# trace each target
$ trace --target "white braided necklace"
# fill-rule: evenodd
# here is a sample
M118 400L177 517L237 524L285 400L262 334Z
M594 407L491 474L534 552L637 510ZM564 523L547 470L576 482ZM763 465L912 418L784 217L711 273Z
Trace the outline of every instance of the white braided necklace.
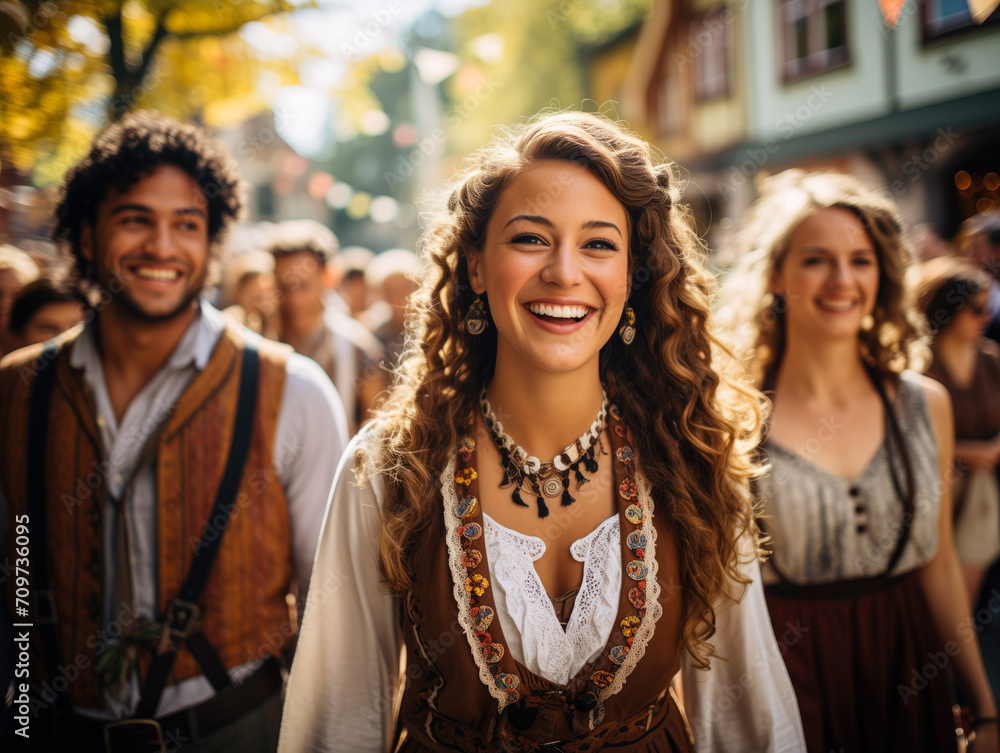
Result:
M503 426L492 410L484 388L481 395L480 403L486 425L500 454L503 477L501 488L513 486L512 501L521 506L528 506L521 497L522 489L531 493L536 497L539 517L543 518L550 514L544 497L554 498L562 492L562 506L571 505L576 499L569 494L569 471L575 472L577 491L589 480L580 469L581 463L589 474L595 474L598 469L597 455L601 448L600 437L605 428L609 403L607 393L603 390L603 402L597 417L588 431L567 447L550 462L543 463L539 458L530 455L504 432Z

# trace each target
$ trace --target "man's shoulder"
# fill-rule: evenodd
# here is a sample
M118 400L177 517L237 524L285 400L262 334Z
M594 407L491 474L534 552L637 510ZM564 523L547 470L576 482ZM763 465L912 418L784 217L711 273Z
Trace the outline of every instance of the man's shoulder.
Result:
M252 342L259 354L261 360L269 365L284 369L290 357L294 354L294 350L288 345L263 337L237 322L227 320L225 326L225 337L235 346L240 349L244 349L248 343Z

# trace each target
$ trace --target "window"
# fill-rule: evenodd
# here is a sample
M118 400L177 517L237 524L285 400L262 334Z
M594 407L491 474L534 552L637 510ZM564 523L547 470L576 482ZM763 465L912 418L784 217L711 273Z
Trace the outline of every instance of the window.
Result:
M926 0L921 5L921 11L923 27L923 41L927 42L958 32L978 27L973 20L966 0ZM995 10L982 24L991 25L1000 22L1000 10Z
M691 22L689 48L694 59L694 91L697 99L701 100L728 96L729 92L728 60L731 34L730 30L732 15L721 8Z
M690 75L683 67L666 57L663 64L662 75L656 95L656 117L658 135L665 137L671 137L683 134L688 121L689 104L691 96Z
M849 62L847 41L846 0L779 0L779 16L783 38L783 77L785 81L791 81L845 65Z

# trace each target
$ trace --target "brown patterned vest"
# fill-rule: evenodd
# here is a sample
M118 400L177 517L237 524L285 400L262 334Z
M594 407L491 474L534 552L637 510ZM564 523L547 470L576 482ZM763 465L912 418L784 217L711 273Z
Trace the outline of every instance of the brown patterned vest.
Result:
M56 368L49 417L45 504L50 571L58 619L59 660L65 680L48 678L40 653L37 626L31 636L32 655L31 680L59 689L68 683L68 695L74 706L103 707L102 693L94 670L98 645L115 634L102 624L102 571L115 557L103 547L104 503L101 447L92 396L81 371L70 366L71 336L46 368ZM203 631L227 668L279 652L292 635L286 598L291 582L291 547L287 505L274 463L274 437L283 394L288 348L265 340L260 343L259 387L253 433L240 491L200 603ZM244 337L229 323L205 367L182 394L160 437L154 462L157 482L157 581L160 614L180 590L215 498L231 444ZM6 446L0 457L0 484L7 503L7 552L14 551L15 516L27 513L26 486L28 420L32 386L43 352L39 345L7 357L0 369L0 433ZM180 649L168 685L203 673L189 652ZM143 671L150 657L139 658ZM13 605L13 587L7 595Z
M617 410L612 406L609 423L621 532L622 582L617 620L601 657L585 667L565 686L558 686L528 671L509 655L496 612L484 538L483 514L478 502L475 443L468 438L461 441L454 460L445 470L443 484L454 483L454 496L444 487L444 514L433 521L415 558L415 587L403 602L402 625L408 663L396 733L396 751L451 750L537 750L557 739L563 751L596 751L607 745L617 750L691 750L691 735L668 687L681 663L683 604L676 544L670 518L652 514L651 498L637 487L634 458ZM645 598L659 592L655 604ZM655 567L655 586L649 578Z

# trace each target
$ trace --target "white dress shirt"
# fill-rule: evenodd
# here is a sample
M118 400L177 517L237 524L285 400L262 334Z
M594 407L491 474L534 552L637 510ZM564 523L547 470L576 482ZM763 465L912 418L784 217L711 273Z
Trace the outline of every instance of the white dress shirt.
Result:
M315 362L293 353L287 360L287 374L275 433L274 452L275 468L288 504L294 574L300 601L308 591L320 526L332 485L333 471L347 441L345 412L331 382ZM119 498L147 439L195 377L206 365L227 324L223 314L202 300L200 310L169 359L129 404L119 424L110 402L93 325L87 326L71 347L70 364L83 369L85 381L92 390L104 454L104 482L109 492ZM133 579L140 614L158 622L156 503L155 462L137 477L129 499L133 558ZM204 701L214 695L213 687L203 675L165 687L155 716L161 716ZM76 709L85 714L101 718L119 718L131 715L139 701L140 685L134 669L118 693L104 692L105 709ZM114 558L108 557L103 575L103 623L113 622ZM104 502L104 552L115 552L115 507L107 497ZM234 680L242 679L262 664L260 658L229 670ZM258 336L246 329L247 339Z

